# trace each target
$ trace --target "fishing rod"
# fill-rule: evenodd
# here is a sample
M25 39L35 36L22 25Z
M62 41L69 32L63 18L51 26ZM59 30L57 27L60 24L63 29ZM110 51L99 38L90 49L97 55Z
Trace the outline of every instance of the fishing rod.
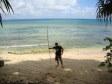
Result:
M47 27L47 36L48 48L49 52L50 62L51 64L51 57L49 47L49 34L48 25Z

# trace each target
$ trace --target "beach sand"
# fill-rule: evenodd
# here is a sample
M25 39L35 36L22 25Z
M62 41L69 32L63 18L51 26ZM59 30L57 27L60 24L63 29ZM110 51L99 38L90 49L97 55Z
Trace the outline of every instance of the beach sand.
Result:
M14 84L112 84L112 73L109 73L106 67L99 67L97 66L101 63L100 62L104 61L105 52L101 51L103 50L99 48L94 48L86 49L88 48L84 48L82 49L65 49L63 56L64 65L64 69L60 67L56 68L56 65L54 59L54 54L55 53L51 52L49 57L49 53L40 53L32 54L34 53L28 54L15 54L7 53L5 52L0 54L1 59L5 60L5 66L0 68L0 81L13 81L19 82ZM0 83L1 84L3 84L4 83ZM7 84L5 82L4 84ZM51 56L51 60L50 58Z

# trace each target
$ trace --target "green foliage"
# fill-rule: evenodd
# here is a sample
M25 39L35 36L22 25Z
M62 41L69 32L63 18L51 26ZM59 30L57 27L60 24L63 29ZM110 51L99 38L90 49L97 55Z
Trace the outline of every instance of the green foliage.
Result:
M99 65L99 67L105 66L105 62L101 62Z
M103 40L106 41L110 42L109 43L105 48L102 49L108 52L107 53L105 57L105 61L100 63L99 67L100 65L100 67L103 66L107 66L109 70L110 67L112 67L112 38L107 37Z
M106 51L108 50L111 50L112 48L112 38L108 37L107 36L104 40L104 41L108 41L110 43L104 48L102 49Z

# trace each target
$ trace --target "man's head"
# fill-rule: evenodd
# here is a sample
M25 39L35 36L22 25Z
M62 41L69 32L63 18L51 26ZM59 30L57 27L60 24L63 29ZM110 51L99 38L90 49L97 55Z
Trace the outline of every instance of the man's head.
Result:
M55 46L58 46L58 43L56 41Z

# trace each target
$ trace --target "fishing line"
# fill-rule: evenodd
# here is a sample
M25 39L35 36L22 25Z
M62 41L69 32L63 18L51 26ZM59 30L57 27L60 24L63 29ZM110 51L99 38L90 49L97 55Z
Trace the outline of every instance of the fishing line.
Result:
M49 47L50 49L49 44L49 34L48 25L47 27L47 38L48 48L50 60L50 64L51 62L51 57Z

